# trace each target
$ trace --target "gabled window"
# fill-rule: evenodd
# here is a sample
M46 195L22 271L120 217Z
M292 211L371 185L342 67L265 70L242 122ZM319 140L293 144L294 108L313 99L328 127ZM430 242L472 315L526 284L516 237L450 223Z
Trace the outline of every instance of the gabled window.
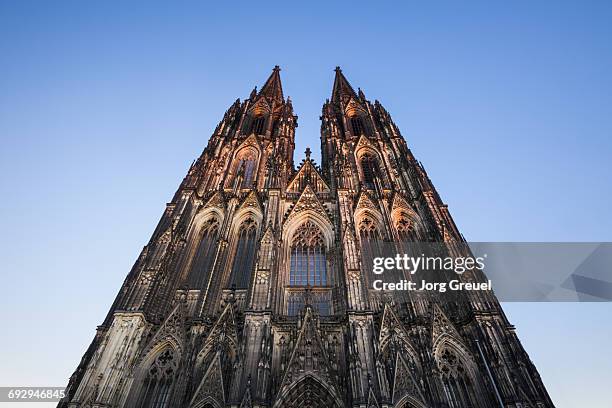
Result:
M169 397L172 389L177 367L177 363L174 351L169 347L158 355L148 370L141 389L139 398L136 406L140 408L165 408L169 406Z
M239 160L238 167L238 171L243 173L242 174L243 179L240 188L249 188L253 187L254 172L255 166L255 161L251 158L245 158Z
M188 277L188 285L190 289L204 289L208 281L211 271L216 253L218 233L218 224L216 220L211 218L204 225L201 232L201 237L193 259Z
M380 177L379 167L376 159L369 154L365 154L361 159L361 165L363 176L363 182L366 188L371 189L375 189L376 183L376 179Z
M358 116L353 116L355 117L350 118L350 121L353 135L358 136L364 134L364 127L362 119Z
M251 133L259 134L263 134L264 133L265 125L265 116L258 116L253 119L251 127Z
M374 258L382 255L382 242L380 234L374 222L369 218L365 218L361 221L359 230L360 234L361 249L363 265L363 270L366 276L371 276L369 272L373 270L373 260Z
M287 304L287 314L296 316L303 308L308 296L309 302L320 315L329 315L331 311L331 298L329 290L319 290L327 289L331 283L327 268L326 253L326 248L322 234L319 228L308 220L295 233L292 240L289 271L289 284L291 291L288 295Z
M247 289L249 285L254 262L256 245L256 224L252 217L243 222L239 229L235 254L232 267L232 272L230 282L230 286L235 286L236 289Z
M453 408L473 407L477 406L476 397L479 394L475 388L472 380L462 358L449 348L445 348L436 358L439 372L442 380L444 394L449 406Z
M402 212L396 223L396 227L400 241L410 242L415 240L416 236L414 228L414 224L411 219L406 213Z
M327 269L325 255L325 248L322 235L320 231L313 223L307 222L296 231L291 249L290 278L290 286L310 286L315 287L328 285Z
M281 120L277 119L273 121L272 128L272 135L277 135L280 127L280 121Z

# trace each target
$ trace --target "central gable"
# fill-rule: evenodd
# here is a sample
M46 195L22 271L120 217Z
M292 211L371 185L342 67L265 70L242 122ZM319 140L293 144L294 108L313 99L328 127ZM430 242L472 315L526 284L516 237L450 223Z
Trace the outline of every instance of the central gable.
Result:
M331 220L328 213L326 209L317 197L316 193L310 185L306 185L304 190L295 204L290 209L286 217L286 221L289 221L300 213L307 211L313 211L318 214L322 215L331 224Z
M301 193L307 185L311 186L316 193L329 193L330 189L328 185L321 175L319 171L310 159L306 159L297 171L289 183L286 191L289 193Z

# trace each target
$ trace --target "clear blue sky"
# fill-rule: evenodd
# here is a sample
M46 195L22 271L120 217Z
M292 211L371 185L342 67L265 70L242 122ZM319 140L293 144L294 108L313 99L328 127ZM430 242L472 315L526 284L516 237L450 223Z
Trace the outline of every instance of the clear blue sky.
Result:
M312 1L304 2L146 2L84 2L4 1L0 2L0 219L4 234L0 235L1 275L0 385L64 385L102 320L122 282L192 160L198 156L228 105L264 81L275 64L281 65L285 95L291 95L299 121L296 163L308 144L319 158L319 116L322 103L331 93L334 67L340 64L354 87L360 86L370 99L379 99L392 114L414 152L424 165L467 239L474 241L611 241L612 129L612 6L610 2L445 2L409 3ZM612 354L606 339L612 338L611 304L506 304L506 309L558 407L608 407Z

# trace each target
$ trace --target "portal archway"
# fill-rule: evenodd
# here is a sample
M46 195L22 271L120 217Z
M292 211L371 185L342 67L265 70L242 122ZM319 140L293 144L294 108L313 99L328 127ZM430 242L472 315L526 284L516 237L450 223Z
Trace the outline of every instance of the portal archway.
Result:
M319 408L323 407L328 408L343 408L344 404L337 394L334 389L320 381L312 375L306 375L287 390L280 395L274 405L274 408Z

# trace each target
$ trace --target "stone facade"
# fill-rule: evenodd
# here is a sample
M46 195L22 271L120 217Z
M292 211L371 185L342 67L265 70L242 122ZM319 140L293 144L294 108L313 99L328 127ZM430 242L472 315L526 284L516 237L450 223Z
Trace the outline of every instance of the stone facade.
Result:
M309 150L297 168L293 162L296 119L290 98L284 98L278 66L260 91L254 90L245 101L236 100L224 115L200 157L192 165L124 283L107 316L68 384L67 397L58 407L209 407L338 407L454 407L554 407L541 380L495 297L480 294L460 304L372 291L362 270L362 254L381 242L463 242L462 237L421 164L414 157L390 115L378 101L371 103L361 90L355 91L337 67L331 98L324 103L321 118L321 168L311 159Z

